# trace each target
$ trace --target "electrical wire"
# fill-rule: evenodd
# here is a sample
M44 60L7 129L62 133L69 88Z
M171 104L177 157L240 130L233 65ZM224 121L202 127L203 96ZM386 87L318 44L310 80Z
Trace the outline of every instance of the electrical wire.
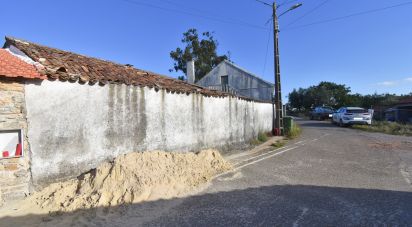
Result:
M272 5L264 1L260 0L254 0L256 1L263 4L268 6L272 6Z
M311 23L293 27L285 29L282 31L287 31L297 29L315 25L332 22L335 21L342 20L353 17L369 14L373 13L390 9L408 5L412 4L412 1L408 1L410 2L406 2L399 4L385 7L369 10L365 11L351 14L344 16L328 19Z
M251 24L246 22L231 18L231 20L225 20L221 18L217 18L198 14L177 9L173 9L151 4L149 3L130 0L121 0L128 3L162 10L181 14L185 14L190 16L197 17L217 22L247 27L262 30L269 30L262 26ZM281 31L288 31L315 25L341 20L357 16L364 15L393 8L399 7L407 5L412 4L412 1L399 4L381 8L355 13L344 16L328 19L298 26L292 27L287 27ZM316 10L326 3L328 1L325 1L301 17L296 20L300 20L304 17ZM278 6L291 3L298 0L287 0L283 2ZM170 4L179 5L183 6L183 5L168 0L164 0ZM270 4L261 0L254 0L260 2L264 4L270 5ZM295 23L294 20L291 24Z
M330 1L331 0L326 0L322 2L306 13L294 20L290 23L286 25L286 28L291 25L294 24L305 17L309 15L324 5Z
M192 11L196 11L203 14L209 15L213 15L227 20L231 20L235 22L246 24L249 24L249 22L241 20L241 19L230 17L225 16L227 15L221 15L214 12L208 11L202 9L191 7L187 7L187 4L178 3L174 1L168 0L157 0L158 2L167 3L167 4L175 6L179 8L185 8L188 10ZM253 26L255 26L254 24Z
M298 1L296 0L285 0L285 1L281 3L276 7L278 8L284 5L292 3Z
M262 77L263 75L264 77L266 69L267 61L268 54L270 41L272 36L270 35L272 35L272 31L274 30L270 29L269 30L268 39L266 49L264 64ZM270 26L273 23L269 23Z
M268 29L262 26L256 25L241 21L226 20L219 18L197 14L190 12L185 11L183 10L167 8L162 6L155 5L150 3L136 1L128 0L121 0L123 1L130 4L138 5L151 8L160 9L160 10L172 12L180 14L185 14L190 16L197 17L217 22L241 26L253 28L255 29L266 30Z
M160 2L164 2L169 4L172 5L180 7L182 7L192 10L197 11L201 13L211 13L204 10L199 9L190 7L191 8L187 7L187 4L178 3L173 1L167 0L159 0Z

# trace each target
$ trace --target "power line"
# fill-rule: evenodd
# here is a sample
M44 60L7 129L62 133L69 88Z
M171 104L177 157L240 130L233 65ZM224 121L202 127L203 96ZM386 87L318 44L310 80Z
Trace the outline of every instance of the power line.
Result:
M281 3L276 7L278 8L284 5L292 3L298 1L296 0L285 0L285 1Z
M169 4L172 5L181 7L185 7L185 8L193 10L203 13L209 13L209 12L195 8L190 7L190 8L187 7L187 5L181 3L173 2L175 1L165 0L160 0L160 2L164 2Z
M228 17L225 15L220 15L214 12L209 11L197 8L191 7L187 7L187 4L178 3L174 1L168 0L158 0L156 1L164 3L163 2L168 4L173 5L180 8L186 8L187 10L191 10L199 12L199 13L211 15L212 14L221 18L234 21L235 22L246 24L249 24L249 22L238 19L239 18ZM252 25L255 26L259 26L257 25Z
M284 29L284 31L298 29L298 28L302 28L310 26L315 25L332 22L334 21L343 20L352 17L364 15L373 13L390 9L408 5L412 4L412 1L408 1L410 2L406 2L399 4L386 7L374 9L356 13L351 14L344 16L328 19L311 23L299 26L292 27L290 28Z
M278 8L284 5L294 2L298 1L296 0L286 0L281 3L277 5L277 9ZM262 0L254 0L265 5L272 7L272 4Z
M263 4L268 6L272 6L272 5L264 1L260 0L254 0L256 1Z
M248 27L256 29L265 30L267 30L267 28L257 25L256 25L241 21L233 21L207 16L181 10L177 9L173 9L160 6L151 4L149 3L136 1L128 0L121 0L130 4L131 4L143 6L151 8L159 9L165 11L172 12L180 14L185 14L190 16L202 18L204 19L222 23L230 24Z
M312 13L324 5L328 2L330 1L328 0L326 0L322 2L316 6L312 9L308 11L308 12L304 14L300 17L296 19L290 23L285 26L287 27L295 23Z
M269 46L271 38L272 31L273 30L269 29L268 39L266 49L264 64L263 72L262 76L266 75L265 74L266 69L267 61ZM272 23L268 24L271 25L271 24Z

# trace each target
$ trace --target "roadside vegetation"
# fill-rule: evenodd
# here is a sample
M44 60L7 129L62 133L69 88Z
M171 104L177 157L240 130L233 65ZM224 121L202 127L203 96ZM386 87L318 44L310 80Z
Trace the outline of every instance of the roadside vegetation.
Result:
M298 137L301 133L301 129L299 125L295 123L291 126L293 127L289 130L285 131L285 136L289 139L294 139Z
M337 109L344 106L362 107L363 108L368 109L372 107L382 106L389 107L394 105L404 98L412 95L412 93L403 95L387 94L377 94L363 95L351 92L351 88L343 84L335 84L337 83L323 81L316 85L305 88L294 89L288 96L289 101L288 106L292 113L304 113L308 114L314 107L321 106L328 106Z
M268 134L271 134L269 133L260 132L259 131L258 136L257 138L250 141L251 144L257 146L255 145L259 145L267 141L268 141Z
M292 128L289 130L285 130L284 135L285 138L277 141L269 145L272 147L277 148L283 147L286 144L289 139L294 139L300 136L301 132L301 129L296 123L292 124ZM268 141L272 136L271 132L264 133L266 132L260 132L257 137L256 139L252 139L250 142L251 145L257 146L262 144Z
M261 142L266 142L268 139L267 133L264 133L262 132L258 134L258 140Z
M372 125L356 125L352 126L353 128L358 129L365 131L372 132L377 132L394 135L397 135L412 136L412 125L410 124L404 124L393 122L381 121L377 121L372 123Z
M271 146L275 148L279 148L283 147L286 143L286 141L284 140L278 140L280 141L276 141L276 142L271 144Z

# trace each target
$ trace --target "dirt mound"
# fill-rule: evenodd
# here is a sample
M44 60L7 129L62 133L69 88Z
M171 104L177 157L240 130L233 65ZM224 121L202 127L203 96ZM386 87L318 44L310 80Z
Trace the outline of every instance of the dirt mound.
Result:
M175 153L159 151L147 152L135 152L117 157L113 162L107 162L102 164L96 169L90 171L74 179L59 183L52 184L41 191L34 194L31 199L34 203L44 209L51 211L72 211L78 209L112 206L129 203L137 203L139 202L183 196L201 184L206 183L215 175L231 168L231 167L221 156L218 151L212 150L207 150L197 153Z

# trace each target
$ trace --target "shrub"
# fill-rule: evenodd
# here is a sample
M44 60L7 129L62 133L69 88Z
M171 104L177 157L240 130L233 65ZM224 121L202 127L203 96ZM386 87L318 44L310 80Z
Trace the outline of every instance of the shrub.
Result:
M257 137L258 141L262 142L266 142L268 139L268 137L266 133L261 132L259 133L258 134L258 139Z
M353 128L371 132L377 132L395 135L399 135L412 136L412 125L408 124L403 124L394 122L380 121L374 121L372 125L354 125Z
M301 129L298 124L293 124L291 129L287 131L285 131L285 136L291 139L297 138L301 133Z

